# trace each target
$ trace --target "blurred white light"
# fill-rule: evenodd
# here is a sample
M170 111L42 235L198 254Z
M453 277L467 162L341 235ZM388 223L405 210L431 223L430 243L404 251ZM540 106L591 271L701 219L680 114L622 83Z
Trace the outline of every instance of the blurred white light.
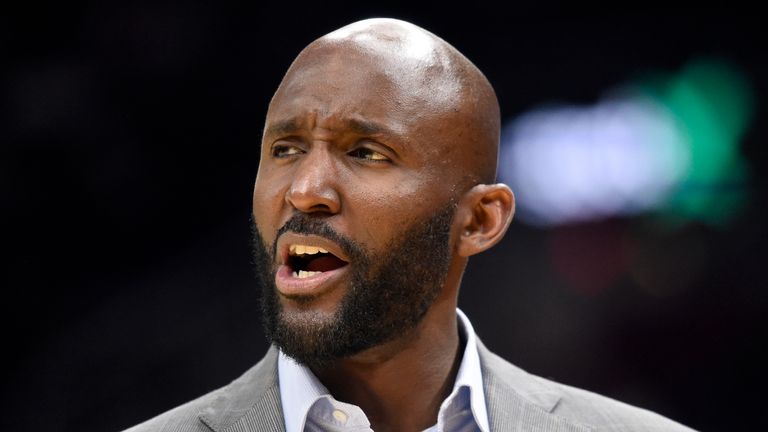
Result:
M510 122L503 130L499 173L501 180L509 184L516 193L520 219L535 225L550 225L601 218L612 215L633 214L650 210L662 203L684 177L690 164L690 147L684 129L665 107L644 96L625 92L588 107L568 106L552 106L531 111Z

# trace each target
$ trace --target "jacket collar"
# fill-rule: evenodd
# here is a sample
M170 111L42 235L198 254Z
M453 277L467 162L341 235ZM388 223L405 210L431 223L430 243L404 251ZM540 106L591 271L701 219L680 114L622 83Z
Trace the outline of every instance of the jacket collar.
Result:
M278 350L272 345L264 358L239 378L220 390L213 400L199 415L200 420L216 432L284 432L284 421L280 398L277 370L277 360Z
M492 431L541 431L586 432L592 430L588 426L577 423L556 415L553 411L562 397L561 392L554 384L528 373L504 360L491 352L478 340L477 343L481 361L488 412Z

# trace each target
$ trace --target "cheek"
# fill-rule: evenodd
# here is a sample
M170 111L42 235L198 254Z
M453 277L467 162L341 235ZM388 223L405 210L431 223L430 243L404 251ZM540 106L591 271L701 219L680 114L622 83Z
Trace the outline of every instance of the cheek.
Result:
M348 186L347 192L349 219L359 226L355 227L354 232L364 233L365 238L360 238L368 247L378 250L388 245L416 223L420 223L447 204L450 198L445 194L427 176L401 178L396 181L376 182L372 181Z
M269 183L257 177L254 187L253 194L253 207L254 215L257 213L271 201L274 196L268 185Z
M278 227L274 227L278 218L284 202L284 193L281 193L280 184L267 173L260 172L255 181L252 200L252 211L254 220L257 226L265 237L265 241L272 242L271 233L275 232Z
M440 190L446 186L440 185L437 177L427 170L413 170L400 168L388 171L358 174L351 176L343 182L350 197L356 200L363 200L376 207L387 208L407 207L431 199L438 201L442 194Z

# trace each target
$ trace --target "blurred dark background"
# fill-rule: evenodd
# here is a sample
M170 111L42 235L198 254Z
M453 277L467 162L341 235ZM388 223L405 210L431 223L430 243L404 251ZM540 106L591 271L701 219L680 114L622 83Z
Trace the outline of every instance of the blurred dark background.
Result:
M252 184L257 170L261 129L268 101L293 57L311 40L354 20L387 15L411 21L450 41L484 71L497 90L505 120L545 103L593 104L606 90L648 70L677 71L696 56L715 56L741 68L754 93L754 115L737 148L751 171L746 204L725 223L714 225L690 219L662 228L648 215L618 216L548 227L515 222L501 245L472 261L461 292L461 305L487 346L528 371L645 407L701 430L760 430L768 424L760 413L766 334L766 173L765 126L761 121L766 95L765 28L757 14L695 13L689 10L638 10L631 14L515 6L500 10L488 4L365 6L361 3L322 7L287 4L196 2L25 3L0 15L0 45L3 55L0 83L0 199L4 257L2 264L4 351L3 401L5 430L118 431L229 382L258 360L268 346L260 330L257 291L250 262L249 229Z

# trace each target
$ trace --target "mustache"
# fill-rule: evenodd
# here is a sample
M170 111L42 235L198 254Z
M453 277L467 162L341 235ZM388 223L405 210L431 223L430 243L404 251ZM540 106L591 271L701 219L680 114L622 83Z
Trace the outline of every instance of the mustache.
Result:
M321 218L304 213L295 213L278 231L272 246L272 257L276 256L277 250L277 241L284 233L291 232L306 235L314 235L325 238L337 244L348 257L355 261L361 260L365 257L364 249L360 244L334 230L325 218Z

